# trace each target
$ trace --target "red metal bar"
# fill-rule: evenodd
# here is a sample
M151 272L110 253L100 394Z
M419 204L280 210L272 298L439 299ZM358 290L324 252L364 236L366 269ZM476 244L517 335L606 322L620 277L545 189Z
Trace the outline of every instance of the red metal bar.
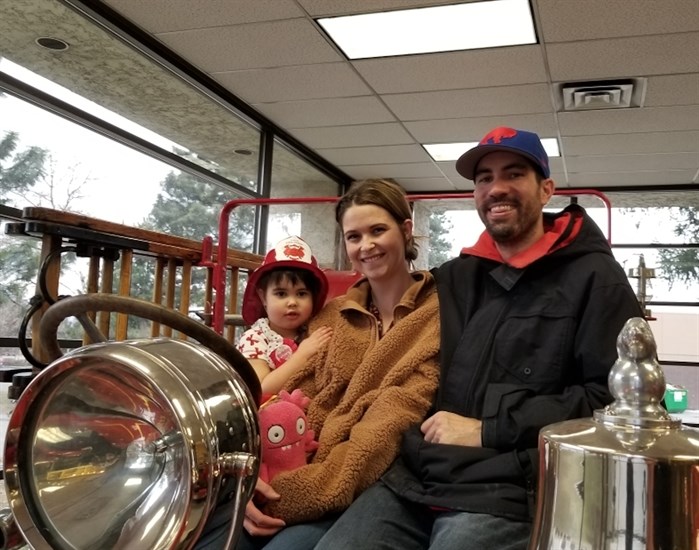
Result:
M340 197L334 197L263 198L255 199L236 199L229 201L223 206L219 219L219 240L217 246L217 256L214 262L204 254L202 265L213 265L213 284L214 294L212 327L218 334L223 334L225 318L225 303L229 220L233 209L242 205L310 204L315 203L335 203ZM607 208L607 238L611 245L611 203L603 193L592 189L580 189L578 190L556 190L553 194L570 196L583 195L594 195L601 199ZM408 200L412 202L426 200L441 200L473 198L473 192L464 192L460 193L428 194L417 194L407 195ZM210 252L211 242L203 242L203 251Z

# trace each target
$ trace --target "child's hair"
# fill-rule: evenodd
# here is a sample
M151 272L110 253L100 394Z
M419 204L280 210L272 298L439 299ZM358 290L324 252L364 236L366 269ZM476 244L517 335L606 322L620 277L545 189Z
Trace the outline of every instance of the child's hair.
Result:
M354 182L348 191L337 202L335 211L337 223L341 226L344 214L352 205L373 205L384 208L398 224L402 224L406 219L412 219L411 207L406 198L406 194L402 187L393 181L385 179L368 179ZM417 243L412 235L405 241L405 260L414 261L418 257Z
M314 302L318 297L320 290L320 284L318 278L311 272L305 269L299 269L284 267L271 270L261 276L256 285L259 290L266 291L270 284L275 285L282 283L286 280L295 285L302 282L312 295Z

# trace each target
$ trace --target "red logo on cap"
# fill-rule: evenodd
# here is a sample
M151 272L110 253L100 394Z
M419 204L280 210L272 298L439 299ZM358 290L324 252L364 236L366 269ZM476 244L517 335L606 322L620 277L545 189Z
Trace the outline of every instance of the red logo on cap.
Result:
M494 129L490 132L481 140L480 144L484 144L488 143L493 144L499 144L504 139L514 138L517 134L517 130L507 127L499 127Z
M299 244L285 244L284 247L284 253L286 257L299 260L303 259L305 254L303 246Z

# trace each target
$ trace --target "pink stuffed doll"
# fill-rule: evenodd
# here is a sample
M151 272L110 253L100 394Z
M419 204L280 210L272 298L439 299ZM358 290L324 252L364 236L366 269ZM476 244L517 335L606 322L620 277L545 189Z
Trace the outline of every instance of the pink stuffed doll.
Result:
M315 432L307 427L307 419L304 411L310 401L301 390L297 389L290 394L283 389L279 394L262 405L258 413L262 443L261 448L262 461L259 474L261 479L268 482L280 472L290 470L307 464L307 454L317 449L319 444L314 440Z

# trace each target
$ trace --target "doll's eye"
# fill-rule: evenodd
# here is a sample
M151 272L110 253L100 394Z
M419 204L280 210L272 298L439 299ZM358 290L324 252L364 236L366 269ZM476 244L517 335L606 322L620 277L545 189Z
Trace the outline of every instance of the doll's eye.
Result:
M283 427L279 425L274 425L269 428L267 435L269 441L273 443L278 443L282 441L285 435Z
M300 417L297 420L296 425L296 429L298 434L301 435L305 433L306 429L306 423L304 418Z

